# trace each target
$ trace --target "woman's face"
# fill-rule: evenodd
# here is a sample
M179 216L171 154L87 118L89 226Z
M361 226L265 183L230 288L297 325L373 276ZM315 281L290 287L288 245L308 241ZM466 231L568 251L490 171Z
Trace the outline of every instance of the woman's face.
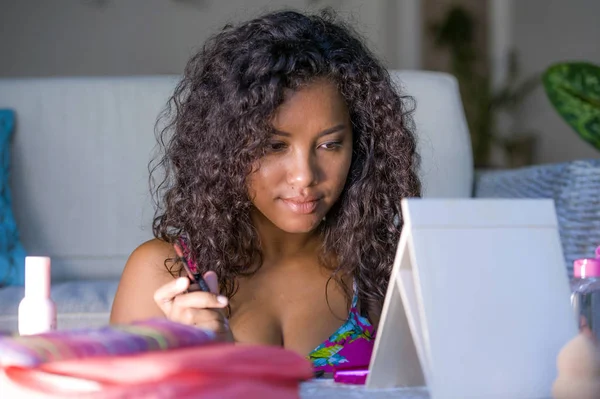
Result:
M248 187L253 204L263 217L285 232L294 233L306 233L315 229L339 197L344 187L349 170L352 156L352 131L349 113L344 100L334 84L326 80L322 79L289 94L274 116L272 123L274 130L267 153L258 163L258 169L249 176Z

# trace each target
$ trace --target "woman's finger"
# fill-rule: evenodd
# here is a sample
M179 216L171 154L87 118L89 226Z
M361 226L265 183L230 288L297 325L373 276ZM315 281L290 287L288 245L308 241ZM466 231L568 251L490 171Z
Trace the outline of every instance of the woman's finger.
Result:
M191 292L182 295L178 295L172 299L172 303L176 306L181 308L210 309L220 309L225 308L228 304L228 300L226 297L217 295L216 294L199 291Z
M166 315L170 313L173 302L175 298L179 296L187 290L189 286L189 279L185 278L178 278L164 285L155 291L154 296L154 301L165 314Z
M219 311L210 309L181 308L174 306L169 318L174 321L188 325L192 325L218 333L223 333L229 331L229 326L225 319Z
M219 295L219 287L218 278L217 274L213 271L207 271L203 276L203 277L210 289L212 293Z

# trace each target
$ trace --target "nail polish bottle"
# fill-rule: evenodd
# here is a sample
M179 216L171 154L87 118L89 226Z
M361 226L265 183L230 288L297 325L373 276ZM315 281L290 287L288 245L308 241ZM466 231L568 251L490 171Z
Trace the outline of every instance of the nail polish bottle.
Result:
M19 305L18 312L18 329L20 335L32 335L42 333L56 329L56 307L50 296L51 276L51 261L49 257L33 256L28 256L25 260L25 292L24 297Z

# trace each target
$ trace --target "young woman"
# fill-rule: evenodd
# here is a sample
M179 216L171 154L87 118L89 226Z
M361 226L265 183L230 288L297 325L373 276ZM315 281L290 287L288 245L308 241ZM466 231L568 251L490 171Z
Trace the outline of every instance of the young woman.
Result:
M152 186L159 204L153 226L154 238L135 249L125 267L112 309L111 322L124 323L151 317L161 317L215 331L225 340L246 343L280 345L310 358L317 370L368 363L402 225L400 199L420 196L410 98L399 95L386 70L352 30L329 13L312 15L288 11L271 13L236 26L228 26L213 37L190 60L170 102L170 122L159 139L163 153L150 176L160 175L159 183ZM174 247L181 247L191 265L201 271L212 292L192 291Z

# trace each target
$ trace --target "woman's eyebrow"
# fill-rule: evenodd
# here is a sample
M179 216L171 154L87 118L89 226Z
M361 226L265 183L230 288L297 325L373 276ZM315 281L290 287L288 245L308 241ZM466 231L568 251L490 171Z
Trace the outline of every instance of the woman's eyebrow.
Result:
M319 133L318 133L317 137L321 137L338 132L346 128L346 125L342 124L340 124L333 127L324 130ZM273 134L287 137L291 136L291 134L287 132L276 129L273 129Z

